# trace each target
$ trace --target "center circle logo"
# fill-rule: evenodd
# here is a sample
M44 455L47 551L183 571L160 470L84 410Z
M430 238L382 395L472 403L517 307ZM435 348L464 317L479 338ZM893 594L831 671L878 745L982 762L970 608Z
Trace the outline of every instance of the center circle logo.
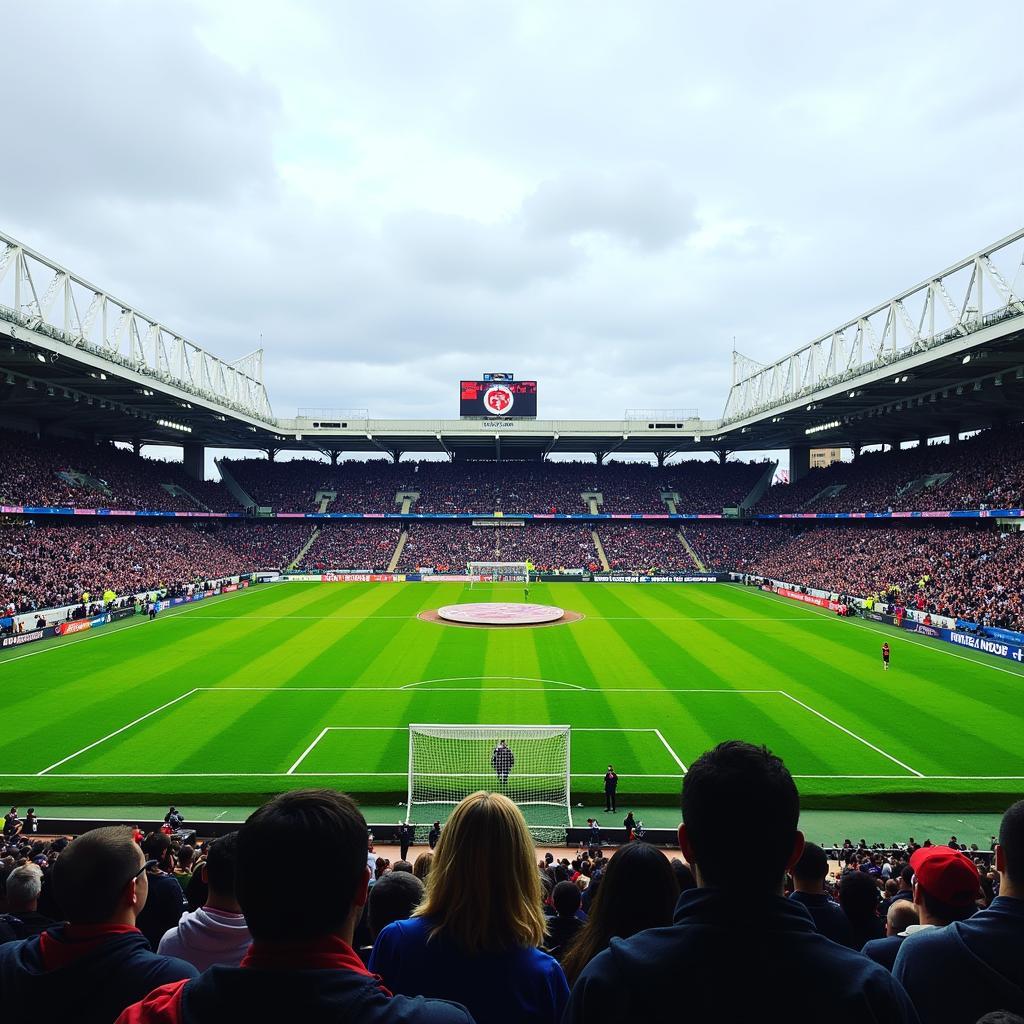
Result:
M487 390L483 397L483 403L486 410L494 415L506 415L511 409L514 402L514 396L510 389L503 385L494 385Z

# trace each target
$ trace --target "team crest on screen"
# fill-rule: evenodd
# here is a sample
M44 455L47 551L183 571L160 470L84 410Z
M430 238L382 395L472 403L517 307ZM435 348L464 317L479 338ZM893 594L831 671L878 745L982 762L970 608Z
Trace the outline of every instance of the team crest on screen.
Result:
M485 409L489 412L496 415L506 415L511 409L514 402L514 396L511 390L503 385L496 385L491 387L484 393L483 402Z

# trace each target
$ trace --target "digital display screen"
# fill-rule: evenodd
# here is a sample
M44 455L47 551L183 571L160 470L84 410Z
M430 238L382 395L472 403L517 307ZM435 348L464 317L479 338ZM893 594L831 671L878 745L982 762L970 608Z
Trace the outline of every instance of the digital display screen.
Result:
M537 381L467 381L460 381L460 417L537 417Z

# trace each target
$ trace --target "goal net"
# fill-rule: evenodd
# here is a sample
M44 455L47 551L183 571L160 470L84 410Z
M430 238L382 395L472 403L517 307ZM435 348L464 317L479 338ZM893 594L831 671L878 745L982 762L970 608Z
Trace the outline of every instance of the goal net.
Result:
M471 589L478 576L481 582L529 582L531 565L527 562L472 561L467 563L467 574L472 578L470 583Z
M570 781L570 726L455 725L415 724L409 725L408 812L410 819L422 821L445 818L453 805L469 795L480 790L503 793L519 806L531 826L571 826Z

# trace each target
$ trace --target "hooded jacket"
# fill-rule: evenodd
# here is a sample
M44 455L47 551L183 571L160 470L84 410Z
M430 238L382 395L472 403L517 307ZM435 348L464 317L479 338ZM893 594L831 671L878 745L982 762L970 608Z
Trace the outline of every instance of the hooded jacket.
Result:
M170 929L162 936L157 950L159 954L177 957L191 963L201 972L214 965L239 966L252 940L244 916L208 907L203 907L182 917L176 927Z
M0 988L5 1019L72 1020L77 1024L110 1024L123 1009L158 986L197 975L196 969L186 962L153 953L142 933L133 928L60 925L34 937L0 946Z
M893 969L894 976L902 983L917 1008L922 1024L971 1024L986 1013L998 1009L1024 1015L1024 900L1000 895L987 908L966 920L943 927L924 930L908 936L899 949Z
M917 1018L906 994L886 970L858 953L819 935L807 910L797 902L777 895L697 888L680 895L672 926L643 931L626 940L616 939L586 967L575 984L562 1024L602 1024L630 1020L659 1020L670 1007L678 1019L726 1024L784 1020L828 1021L834 1024L916 1024Z
M224 1024L225 1019L258 1021L291 1020L311 1024L337 1024L341 1021L358 1021L362 1024L474 1024L468 1012L456 1003L392 995L375 975L369 973L349 945L333 935L312 942L290 945L253 944L239 967L213 966L195 980L164 985L124 1011L115 1024Z

